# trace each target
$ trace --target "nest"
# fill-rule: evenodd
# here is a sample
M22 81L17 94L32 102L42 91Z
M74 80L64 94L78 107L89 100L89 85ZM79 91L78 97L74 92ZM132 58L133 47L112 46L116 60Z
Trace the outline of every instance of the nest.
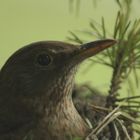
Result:
M140 98L140 96L136 96L123 98L116 98L116 102L113 102L112 108L107 108L106 106L108 99L107 101L108 96L103 95L102 93L86 85L81 85L83 86L75 86L74 90L73 91L73 99L75 106L77 109L79 113L85 120L92 129L93 131L87 136L85 140L130 140L139 139L140 137L140 110L139 112L140 105L140 101L138 101L138 98Z

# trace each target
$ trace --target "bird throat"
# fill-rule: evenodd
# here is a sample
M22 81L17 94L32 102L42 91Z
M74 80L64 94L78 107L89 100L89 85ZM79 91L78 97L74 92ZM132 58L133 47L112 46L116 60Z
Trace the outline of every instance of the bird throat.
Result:
M89 127L79 114L74 105L72 99L72 91L74 82L75 72L76 74L76 69L72 69L71 71L63 73L65 74L60 77L60 78L56 80L53 87L51 87L50 92L51 90L49 101L49 106L47 106L45 111L46 113L46 115L44 119L44 123L42 124L47 124L47 129L52 135L56 137L59 135L70 136L85 137L89 131ZM61 138L63 137L61 136L60 136Z

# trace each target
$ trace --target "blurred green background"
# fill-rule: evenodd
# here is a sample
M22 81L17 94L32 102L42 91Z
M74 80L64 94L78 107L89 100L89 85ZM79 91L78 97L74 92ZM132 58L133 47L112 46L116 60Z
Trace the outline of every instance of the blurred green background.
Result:
M114 0L98 0L97 4L90 0L81 0L80 8L78 14L76 14L76 8L74 4L72 8L68 0L10 0L0 0L0 68L9 56L19 48L23 46L32 42L43 40L54 40L67 41L65 36L69 36L68 31L72 31L79 30L88 29L89 25L89 21L92 19L97 20L95 21L100 22L102 16L105 18L107 30L110 31L113 29L114 22L118 8ZM86 61L82 65L81 69L78 72L76 79L77 82L80 83L88 82L92 85L104 91L107 91L110 85L111 71L110 69L99 65L93 66L93 68L89 70L86 69L86 65L90 62ZM140 18L140 9L139 11L140 2L139 0L135 0L132 8L133 14L132 18ZM94 38L88 38L89 41L96 39Z

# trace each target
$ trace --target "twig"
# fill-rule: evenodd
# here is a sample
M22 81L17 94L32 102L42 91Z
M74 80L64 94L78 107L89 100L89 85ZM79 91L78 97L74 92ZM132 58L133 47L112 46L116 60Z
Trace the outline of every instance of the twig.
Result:
M121 115L121 112L118 111L120 107L119 106L116 108L106 116L103 120L104 121L100 121L102 122L94 129L93 130L86 138L85 140L92 140L93 138L94 137L98 135L106 126L116 118Z
M125 135L126 135L126 136L128 140L132 140L129 135L127 130L125 126L122 122L122 121L117 118L116 117L116 121L119 123L123 130Z
M118 101L122 101L127 100L125 101L130 100L140 98L140 96L130 96L132 97L128 97L117 99L115 100Z
M94 104L90 104L88 105L92 107L96 110L94 111L100 111L108 113L108 112L111 110L100 106L92 105Z

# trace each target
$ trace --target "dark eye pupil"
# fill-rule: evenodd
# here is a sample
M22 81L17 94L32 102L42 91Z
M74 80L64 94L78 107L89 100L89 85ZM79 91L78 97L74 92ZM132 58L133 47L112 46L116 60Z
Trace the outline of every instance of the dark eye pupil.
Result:
M40 54L37 59L38 64L42 66L47 66L51 61L50 57L46 54Z

